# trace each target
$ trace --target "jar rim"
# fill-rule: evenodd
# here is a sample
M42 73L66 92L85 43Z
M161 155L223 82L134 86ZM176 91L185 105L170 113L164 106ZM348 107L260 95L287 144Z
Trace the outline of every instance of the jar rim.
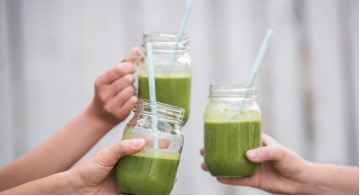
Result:
M212 89L243 89L256 90L256 85L253 85L249 86L245 84L239 83L213 83L209 85L209 88Z
M153 46L153 50L156 52L184 52L188 51L191 47L190 46L190 35L184 34L180 37L177 37L176 33L165 33L154 31L148 31L143 33L143 42L141 46L145 48L147 42L151 42Z
M257 89L255 85L249 86L245 84L237 83L214 83L209 85L209 98L222 98L243 99L256 99L257 97Z
M173 123L177 123L181 125L183 124L183 120L185 112L185 109L176 106L163 103L159 102L155 102L145 99L143 99L139 98L133 111L136 113L136 112L140 112L146 115L151 116L168 121ZM156 109L156 113L154 114L152 110L154 106Z
M176 33L169 32L162 33L164 32L152 31L147 31L143 33L143 39L144 43L148 38L152 39L156 38L159 39L159 42L181 42L186 41L186 42L190 41L190 35L187 34L183 34L179 39L176 34Z

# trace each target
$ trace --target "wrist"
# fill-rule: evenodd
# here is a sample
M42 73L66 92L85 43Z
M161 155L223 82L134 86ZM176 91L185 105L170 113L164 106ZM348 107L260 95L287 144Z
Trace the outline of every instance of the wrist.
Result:
M63 172L60 173L56 174L55 174L58 178L58 185L57 189L59 193L57 194L61 194L72 195L77 194L76 181L72 175L67 171Z
M104 115L106 114L99 114L101 113L97 110L94 102L92 102L86 109L82 114L85 117L83 118L89 119L89 123L92 127L101 132L106 133L116 126L119 122L113 117L109 115L109 116Z
M323 194L327 192L328 192L328 188L326 184L323 183L324 174L320 171L323 169L321 165L317 163L309 162L307 162L304 170L307 171L304 178L303 183L304 185L299 192L299 194Z
M62 172L56 175L60 175L59 180L60 178L60 188L62 189L62 193L60 194L73 195L77 195L81 193L79 193L80 187L79 182L80 182L77 178L72 172L73 170L72 171L71 169L64 172Z

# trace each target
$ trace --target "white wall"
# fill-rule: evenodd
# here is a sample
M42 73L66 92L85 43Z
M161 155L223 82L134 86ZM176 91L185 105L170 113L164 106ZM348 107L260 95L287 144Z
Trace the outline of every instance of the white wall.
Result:
M256 80L260 95L258 102L263 112L264 132L272 136L285 145L311 161L339 164L358 165L359 155L359 109L359 44L359 2L355 0L267 0L212 0L194 0L190 17L185 32L191 36L193 67L192 103L190 120L183 129L185 136L185 144L178 174L178 179L172 194L261 194L266 193L251 188L226 186L218 183L215 179L200 169L202 158L198 151L203 145L203 111L207 102L208 84L215 82L246 82L254 59L267 28L272 28L274 32L267 55ZM147 0L118 1L112 0L92 1L0 0L0 168L40 143L52 135L85 108L93 97L93 82L98 75L112 66L134 46L141 46L142 32L151 30L176 32L182 15L185 1ZM118 142L121 138L124 122L109 133L88 153L86 157L111 144Z

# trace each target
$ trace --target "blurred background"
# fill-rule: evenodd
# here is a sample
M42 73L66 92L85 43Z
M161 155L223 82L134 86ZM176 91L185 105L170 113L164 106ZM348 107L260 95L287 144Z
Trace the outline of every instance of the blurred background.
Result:
M266 57L255 82L258 88L259 102L263 115L263 131L308 160L318 162L359 166L359 0L353 0L211 0L194 0L190 16L185 31L191 38L193 66L192 101L190 118L184 129L185 143L175 186L171 194L268 194L259 190L246 187L236 187L220 184L208 173L201 170L200 165L203 159L198 152L203 145L203 114L207 101L209 83L220 82L245 83L266 30L270 27L274 32ZM177 32L186 1L147 0L78 0L74 1L64 0L51 1L41 0L0 0L0 168L4 166L47 139L83 110L90 102L94 93L93 85L97 76L116 64L133 46L141 46L143 31ZM121 139L126 120L102 138L85 157L89 156Z

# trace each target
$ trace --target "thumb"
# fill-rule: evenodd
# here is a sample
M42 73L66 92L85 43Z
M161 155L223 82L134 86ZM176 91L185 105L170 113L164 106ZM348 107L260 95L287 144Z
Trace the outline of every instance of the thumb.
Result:
M257 163L261 163L267 161L280 161L283 156L284 152L282 148L279 146L263 146L265 147L255 148L257 149L248 150L246 153L246 157L251 161Z
M99 152L96 157L96 162L101 165L105 167L112 167L117 163L120 158L126 155L136 153L140 151L144 148L145 144L145 140L141 139L132 139L130 140L124 140L119 143L109 147Z

